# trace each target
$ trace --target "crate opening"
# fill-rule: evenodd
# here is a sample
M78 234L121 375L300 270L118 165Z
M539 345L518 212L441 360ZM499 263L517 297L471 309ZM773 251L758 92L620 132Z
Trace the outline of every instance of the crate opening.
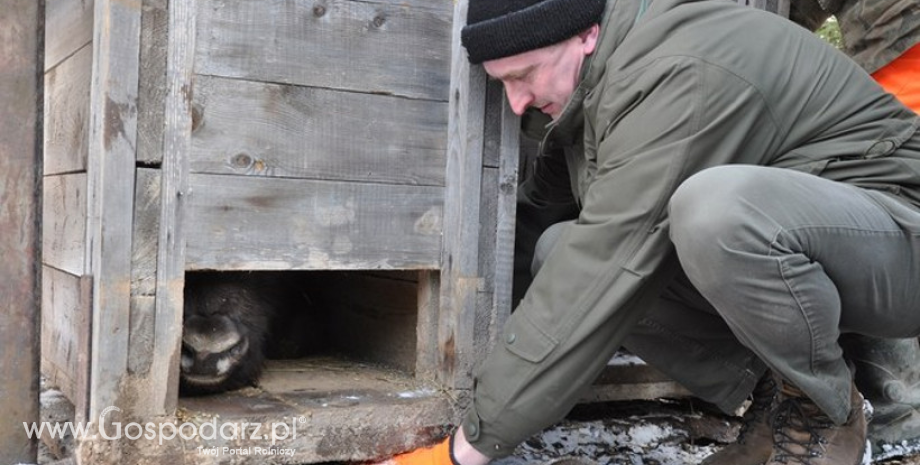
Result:
M332 372L352 372L356 381L365 372L387 372L389 376L412 380L416 368L417 344L419 271L190 271L186 274L181 397L226 392L252 386L267 392L326 391L356 386L337 386ZM254 374L241 371L233 372L227 367L242 370L257 364L259 369ZM220 386L208 385L221 377ZM229 381L227 376L236 376L241 379ZM254 351L262 351L264 358L258 356Z

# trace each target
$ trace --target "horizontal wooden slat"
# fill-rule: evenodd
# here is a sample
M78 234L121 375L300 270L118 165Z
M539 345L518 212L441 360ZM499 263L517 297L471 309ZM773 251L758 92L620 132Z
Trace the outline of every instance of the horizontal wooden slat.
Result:
M353 180L415 185L444 185L447 120L447 103L420 101L393 97L201 77L196 84L195 101L196 115L191 143L190 166L192 172L341 180Z
M660 371L637 358L628 354L620 353L611 361L584 396L581 402L601 402L627 400L650 400L664 397L671 398L687 397L692 395L688 390Z
M43 231L42 235L43 263L79 276L84 273L86 229L86 198L87 180L85 172L65 175L44 177L43 198Z
M92 45L86 45L75 54L53 69L46 73L45 80L44 119L44 170L45 175L81 171L85 171L87 163L92 56Z
M92 41L94 13L94 0L45 0L45 71L50 69L81 48Z
M199 4L199 38L196 53L196 73L377 93L383 93L446 101L448 96L451 19L451 3L446 1L430 2L391 0L362 1L352 0L242 0L234 1L202 0Z
M187 269L436 269L439 264L442 223L443 188L250 177L192 174L189 181L190 194L186 208Z

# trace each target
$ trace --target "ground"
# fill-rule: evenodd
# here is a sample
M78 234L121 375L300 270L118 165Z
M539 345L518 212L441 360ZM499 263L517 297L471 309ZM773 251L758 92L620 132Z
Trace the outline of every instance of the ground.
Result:
M735 438L740 425L737 419L717 412L706 404L689 399L676 400L636 401L580 405L563 422L525 441L512 456L498 461L495 465L547 464L557 459L575 457L589 459L600 465L698 465L704 458ZM42 417L47 421L66 421L73 408L59 391L51 389L42 393ZM872 463L890 465L920 465L920 442L910 447L894 447ZM70 443L46 441L41 443L40 464L51 464L70 455Z
M521 445L513 456L501 461L498 465L520 465L538 463L549 463L556 459L567 457L587 458L600 465L695 465L736 437L740 424L736 418L725 416L698 402L687 400L673 401L663 400L651 402L621 402L610 404L581 406L564 422L532 438ZM920 442L909 447L892 447L874 460L867 458L864 463L892 465L920 465Z

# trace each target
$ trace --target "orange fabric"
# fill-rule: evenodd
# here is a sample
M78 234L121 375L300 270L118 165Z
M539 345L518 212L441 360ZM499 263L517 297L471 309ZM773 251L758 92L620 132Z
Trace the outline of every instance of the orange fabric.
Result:
M920 42L896 59L871 75L887 92L894 95L907 106L920 114Z
M420 449L393 457L383 463L387 465L453 465L450 453L450 437L436 445L428 448Z

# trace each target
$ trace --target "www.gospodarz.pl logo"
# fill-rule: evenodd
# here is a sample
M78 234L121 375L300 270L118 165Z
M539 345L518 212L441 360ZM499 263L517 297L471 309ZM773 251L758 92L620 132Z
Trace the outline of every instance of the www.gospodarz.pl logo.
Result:
M69 435L77 439L93 439L99 437L106 440L139 440L143 438L147 440L157 440L159 444L178 438L188 441L199 439L208 440L222 439L228 441L246 440L257 441L269 441L273 447L279 442L296 439L298 424L303 425L307 421L305 417L291 418L289 422L262 423L241 421L237 422L219 422L216 417L200 423L186 422L179 424L168 422L157 423L151 422L143 423L131 422L124 425L120 422L112 422L106 426L105 417L112 412L120 412L121 408L109 406L102 411L97 422L80 423L68 422L49 422L31 423L23 422L24 429L29 438L48 437L55 439L64 439ZM277 455L286 449L270 448L275 451L272 455Z

